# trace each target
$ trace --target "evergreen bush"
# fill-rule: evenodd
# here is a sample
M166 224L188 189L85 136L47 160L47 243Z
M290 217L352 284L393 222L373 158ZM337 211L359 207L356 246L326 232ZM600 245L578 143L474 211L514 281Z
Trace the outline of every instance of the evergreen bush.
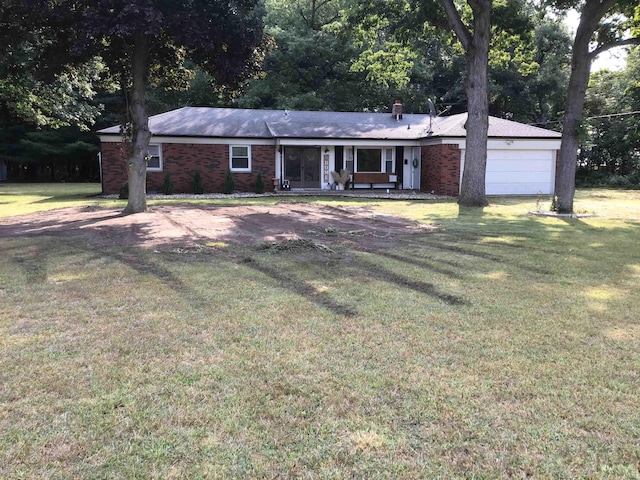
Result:
M194 172L193 185L193 193L196 194L203 194L204 192L204 186L203 182L202 177L199 170L198 170Z
M174 186L169 174L168 171L165 175L164 180L161 186L161 190L163 194L168 195L172 195L174 191Z
M259 194L263 194L265 190L265 183L263 178L260 172L257 175L255 185L255 192Z
M223 193L227 194L231 194L234 192L235 188L235 183L230 169L228 169L225 177L223 189Z

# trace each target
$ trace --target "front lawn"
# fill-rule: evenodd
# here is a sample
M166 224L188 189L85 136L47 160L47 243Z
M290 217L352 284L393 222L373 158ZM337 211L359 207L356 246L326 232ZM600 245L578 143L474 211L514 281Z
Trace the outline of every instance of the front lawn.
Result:
M382 478L640 478L640 242L640 191L578 191L577 210L602 216L563 220L526 214L536 208L536 198L493 199L486 209L461 209L452 201L401 201L338 199L287 199L369 207L438 227L432 231L400 237L392 248L366 249L344 244L331 250L294 250L225 244L189 249L98 248L70 237L0 238L0 478ZM106 200L84 199L98 209Z

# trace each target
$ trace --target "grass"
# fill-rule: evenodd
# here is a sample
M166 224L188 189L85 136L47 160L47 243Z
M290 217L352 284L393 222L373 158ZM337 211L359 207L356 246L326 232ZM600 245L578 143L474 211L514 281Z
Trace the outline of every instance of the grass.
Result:
M439 226L437 231L400 239L395 248L371 251L343 247L332 254L321 251L287 253L222 243L199 251L159 252L134 248L95 248L69 238L0 239L0 478L522 478L640 478L640 319L637 293L640 289L640 198L637 191L578 191L577 208L603 216L580 219L558 219L525 215L536 206L536 198L494 199L486 209L460 209L453 201L405 202L322 199L310 200L364 206ZM48 206L55 207L97 200L63 199L50 190Z
M26 214L58 208L87 205L91 204L100 205L117 205L113 200L108 200L95 197L101 193L101 185L97 183L85 183L49 184L45 183L33 184L12 184L0 183L0 218L12 215ZM123 207L125 203L119 202Z

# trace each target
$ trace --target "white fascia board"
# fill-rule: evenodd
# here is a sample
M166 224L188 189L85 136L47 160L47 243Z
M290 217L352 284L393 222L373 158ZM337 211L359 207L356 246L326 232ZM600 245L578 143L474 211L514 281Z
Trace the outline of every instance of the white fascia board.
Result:
M502 150L506 149L517 150L560 150L561 139L512 139L506 138L504 139L489 139L487 146L488 150Z
M167 136L152 136L149 143L174 144L199 144L214 145L218 144L227 145L248 144L253 145L276 145L275 139L251 138L226 138L204 137L189 137ZM118 135L99 135L101 143L118 143L122 141L122 137Z
M347 147L354 146L394 147L399 146L405 146L409 147L418 146L420 142L413 140L397 140L391 139L387 140L349 139L303 139L281 138L277 141L279 145L288 146L343 146Z
M427 146L436 145L451 144L458 145L459 148L462 149L466 148L466 139L462 138L444 137L437 137L435 138L426 138L422 139L419 143L420 146Z
M508 149L519 150L560 150L561 139L530 139L504 138L500 139L490 138L487 143L487 150L494 150ZM466 149L466 139L449 137L440 137L436 138L425 138L420 143L421 146L448 144L457 144L460 149Z

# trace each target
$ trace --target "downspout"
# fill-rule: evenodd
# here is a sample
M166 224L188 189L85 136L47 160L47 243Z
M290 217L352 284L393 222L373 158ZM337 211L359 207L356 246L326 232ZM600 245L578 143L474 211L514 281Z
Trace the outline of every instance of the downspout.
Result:
M284 173L283 148L280 142L279 138L275 133L268 122L265 122L265 125L271 137L275 139L275 148L277 155L279 155L280 170L279 179L278 176L277 167L274 171L279 181L279 186L278 191L282 186L282 182L284 177ZM276 168L277 166L278 158L276 158Z

